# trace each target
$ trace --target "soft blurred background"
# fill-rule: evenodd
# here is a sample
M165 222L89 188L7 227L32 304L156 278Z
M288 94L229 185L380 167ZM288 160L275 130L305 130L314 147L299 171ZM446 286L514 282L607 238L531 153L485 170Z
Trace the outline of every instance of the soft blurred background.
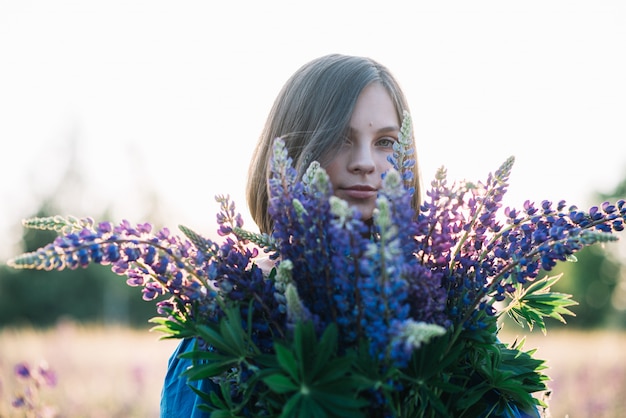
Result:
M519 207L524 200L563 199L583 207L626 197L626 5L623 1L464 1L430 2L346 0L212 2L208 1L120 0L96 1L0 0L0 299L0 417L18 413L10 404L26 383L14 375L14 366L23 361L36 368L43 360L56 375L56 385L36 391L52 416L129 417L157 416L160 387L168 357L175 344L148 331L147 319L154 315L153 305L142 301L139 293L107 270L95 268L61 273L14 271L3 266L9 258L47 243L52 236L22 229L21 219L38 215L67 214L113 220L146 221L175 230L179 223L213 237L216 194L231 194L252 230L243 193L249 157L275 95L289 76L308 60L332 52L371 56L391 68L403 86L412 108L424 185L428 185L438 166L446 165L450 179L482 180L511 154L517 156L506 204ZM537 347L539 357L548 359L551 391L550 414L557 417L617 417L626 415L626 335L626 252L623 243L591 248L580 255L578 263L558 266L566 274L559 287L580 303L566 328L551 320L547 337L506 324L504 333L512 339L527 334L526 347Z

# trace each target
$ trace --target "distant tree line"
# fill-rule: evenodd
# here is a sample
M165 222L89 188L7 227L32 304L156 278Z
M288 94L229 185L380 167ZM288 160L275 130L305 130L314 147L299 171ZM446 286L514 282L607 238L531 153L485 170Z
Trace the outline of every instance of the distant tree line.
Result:
M590 328L610 327L626 329L626 268L625 264L626 244L626 231L619 235L620 241L603 245L595 245L584 249L576 255L577 261L559 263L553 271L549 272L550 275L563 273L563 278L555 285L553 290L571 294L579 304L571 309L577 316L565 318L569 327ZM598 192L594 198L595 202L614 201L626 198L626 177L616 187L612 192L604 194Z
M45 327L53 325L63 319L92 323L112 323L138 327L149 327L148 319L156 315L155 301L147 302L142 299L141 289L128 286L125 277L113 273L109 267L97 265L71 270L56 271L16 270L3 265L0 269L0 326L24 326ZM52 241L56 236L56 232L25 229L22 239L22 247L24 252L34 251ZM48 216L53 215L41 210L36 216Z

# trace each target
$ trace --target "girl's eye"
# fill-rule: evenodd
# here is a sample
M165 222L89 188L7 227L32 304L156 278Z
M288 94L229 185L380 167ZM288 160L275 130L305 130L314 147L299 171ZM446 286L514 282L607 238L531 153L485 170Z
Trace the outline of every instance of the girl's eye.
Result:
M396 139L395 138L387 137L383 137L385 138L381 138L376 141L376 145L380 147L385 147L385 148L389 147L393 147L393 145L396 141Z
M347 136L346 136L342 138L342 146L350 146L352 143L353 142L351 138Z

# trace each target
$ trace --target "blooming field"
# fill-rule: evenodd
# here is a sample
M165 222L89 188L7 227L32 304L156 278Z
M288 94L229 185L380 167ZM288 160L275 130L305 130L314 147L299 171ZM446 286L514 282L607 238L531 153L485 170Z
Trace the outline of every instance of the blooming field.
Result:
M16 364L24 362L31 366L31 370L36 370L41 361L45 361L56 376L57 384L53 387L43 386L38 391L40 405L52 407L56 414L50 415L57 417L158 417L160 391L168 358L178 341L158 341L159 335L145 330L134 330L117 327L106 327L82 326L69 323L64 323L53 329L42 331L27 329L0 331L0 418L28 416L11 405L15 395L23 394L26 379L15 376L14 368Z
M624 348L626 341L626 332L599 331L583 332L551 329L546 336L540 333L534 333L526 337L525 348L537 348L537 357L547 361L548 373L551 379L548 385L551 391L549 401L549 417L589 418L604 417L626 417L626 352ZM503 336L507 342L512 341L517 336L503 331ZM511 332L518 330L509 327Z
M57 417L158 417L159 394L168 358L177 341L158 341L159 335L143 330L134 330L118 327L104 327L84 326L65 323L44 332L27 329L0 331L0 417L25 416L10 405L15 394L22 392L24 379L15 377L14 366L23 361L36 368L43 359L57 376L57 384L53 387L42 387L39 392L41 404L56 408ZM617 417L626 416L626 352L626 334L605 331L589 332L553 330L545 337L539 333L527 336L526 348L538 347L538 357L547 359L551 378L550 417ZM513 334L504 332L502 336L507 340L515 338Z

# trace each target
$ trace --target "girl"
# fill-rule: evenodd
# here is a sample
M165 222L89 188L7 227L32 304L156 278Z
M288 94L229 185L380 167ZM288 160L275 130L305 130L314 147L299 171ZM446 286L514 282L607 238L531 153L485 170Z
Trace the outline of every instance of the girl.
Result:
M333 54L318 58L306 64L296 71L283 87L274 103L250 164L247 187L247 198L250 211L261 232L269 233L272 229L272 222L268 214L268 176L273 139L282 137L300 177L312 161L317 161L326 169L336 195L358 208L364 219L371 218L382 174L392 166L387 157L393 153L392 146L397 140L403 113L409 111L406 99L398 83L387 68L369 58ZM161 417L205 417L195 406L201 401L189 387L185 378L178 377L190 363L176 356L192 348L192 340L183 340L170 359L161 400ZM413 206L419 208L420 184L419 170L416 163L413 178L415 190ZM201 390L206 392L212 390L211 382L192 382ZM257 262L263 269L271 269L267 259Z
M389 70L372 59L334 54L321 57L304 65L287 81L275 101L255 150L249 169L247 188L247 198L250 211L261 232L268 233L272 232L272 221L268 213L269 194L268 190L269 168L273 141L277 136L282 138L300 177L312 161L318 161L328 174L335 194L359 210L364 219L371 219L383 173L392 167L387 157L393 153L393 144L397 141L403 114L409 111L405 96ZM204 417L208 416L195 408L201 401L190 388L185 378L178 377L191 363L187 360L177 358L179 354L192 348L193 340L183 340L170 359L161 401L161 417ZM419 208L420 192L420 178L417 163L413 167L413 208ZM190 382L205 393L215 389L210 381ZM256 262L266 272L273 266L267 258ZM539 416L535 410L531 414L517 413L516 417Z

